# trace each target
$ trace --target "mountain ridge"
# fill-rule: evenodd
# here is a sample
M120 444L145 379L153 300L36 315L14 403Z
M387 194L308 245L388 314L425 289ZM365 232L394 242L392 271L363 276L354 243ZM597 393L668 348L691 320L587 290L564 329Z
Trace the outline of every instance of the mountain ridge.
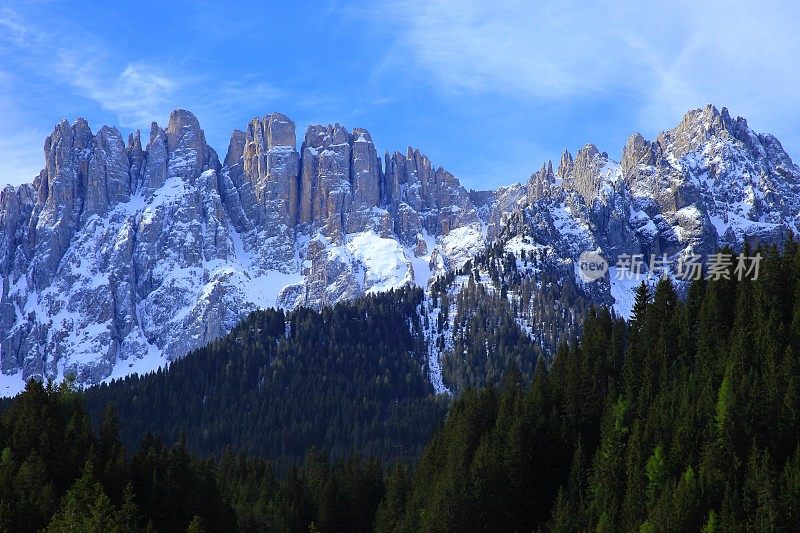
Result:
M47 165L33 183L2 190L0 225L2 236L3 294L0 310L0 357L5 375L55 377L75 372L80 382L94 382L112 375L118 361L131 361L116 374L146 370L203 345L231 329L248 312L261 307L306 305L317 308L366 293L416 282L424 287L433 269L443 269L469 251L433 241L454 228L482 244L481 226L466 192L452 175L434 165L418 150L385 155L385 174L368 132L357 128L351 133L338 125L309 127L299 153L292 121L277 112L251 121L246 132L234 133L224 167L206 141L197 119L188 111L176 110L165 129L153 123L148 144L143 150L138 132L130 136L126 147L116 129L104 127L94 136L85 120L59 123L45 143Z
M710 253L723 244L739 249L744 242L779 242L797 231L800 173L775 137L753 133L744 121L712 106L688 112L679 125L648 142L638 133L628 139L618 163L589 143L573 155L565 150L555 170L549 161L526 182L488 191L467 191L452 174L434 164L416 148L379 156L368 130L338 125L309 126L298 151L294 122L277 112L253 119L244 130L235 130L223 161L208 144L195 116L184 110L174 110L165 130L153 123L144 149L139 131L130 135L126 144L117 130L105 126L93 134L85 120L61 121L45 142L46 166L32 184L4 188L0 196L0 275L0 359L8 393L29 377L54 378L73 372L83 384L150 370L228 332L246 312L270 306L318 308L367 293L413 284L427 287L434 277L460 269L496 240L515 257L530 253L537 265L528 275L545 270L563 278L575 275L574 261L582 250L681 257L689 253ZM614 305L623 316L633 288L609 277L577 287L593 302ZM526 323L534 334L543 324Z

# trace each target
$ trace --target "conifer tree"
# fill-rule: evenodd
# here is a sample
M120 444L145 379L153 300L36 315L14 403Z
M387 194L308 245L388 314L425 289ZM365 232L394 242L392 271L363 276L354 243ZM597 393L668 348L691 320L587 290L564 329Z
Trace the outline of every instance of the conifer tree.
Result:
M46 529L46 533L72 533L78 531L90 533L100 533L119 530L119 525L116 521L116 512L110 500L93 474L93 466L87 462L81 475L63 498L58 510Z

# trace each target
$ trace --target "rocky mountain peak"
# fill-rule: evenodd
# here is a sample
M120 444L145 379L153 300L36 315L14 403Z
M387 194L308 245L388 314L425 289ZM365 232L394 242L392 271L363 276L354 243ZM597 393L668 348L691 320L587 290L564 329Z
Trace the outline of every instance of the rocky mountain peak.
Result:
M192 179L204 170L212 169L216 170L219 166L216 154L206 143L205 135L196 116L188 111L179 109L173 111L170 115L167 127L165 131L169 166L172 173L188 179Z
M350 179L350 170L352 139L349 133L337 123L333 125L312 125L308 127L301 150L301 172L299 222L316 227L325 227L328 235L336 239L342 235L344 228L344 213L349 210L353 197Z
M629 137L623 150L621 162L623 177L627 180L635 179L638 175L639 170L642 165L647 166L654 165L659 154L659 145L646 140L639 132Z
M130 151L142 151L141 137L141 133L138 129L128 135L128 140L127 149Z
M117 129L104 127L94 135L85 120L59 122L45 142L45 166L33 183L0 191L0 361L6 375L55 377L68 370L86 383L134 371L149 370L227 332L244 313L261 306L323 306L363 294L414 283L426 285L432 276L460 266L492 240L529 227L529 235L514 242L565 268L582 250L599 248L606 253L676 254L713 251L718 245L760 241L779 242L787 231L797 231L800 208L800 172L774 137L754 134L744 121L712 106L688 113L679 125L650 142L638 133L627 139L619 166L593 144L561 155L556 173L551 162L544 163L525 184L468 193L453 175L413 147L379 156L370 133L361 127L349 130L338 124L309 126L298 151L295 124L282 113L270 113L233 132L223 166L207 143L197 118L186 110L173 111L165 129L153 123L145 150L138 131L124 142ZM598 302L612 302L617 288L597 285Z
M144 168L142 180L142 192L145 197L162 186L167 178L168 149L166 132L158 126L157 122L152 122L150 130L149 141L146 148L147 158Z
M246 133L241 130L235 129L232 133L225 159L223 163L225 167L231 167L240 163L240 160L243 156L244 148L246 140Z
M370 210L381 205L382 180L383 176L381 162L369 132L362 128L354 128L352 132L352 141L350 173L350 181L353 191L353 205L363 210ZM349 228L351 232L363 224L363 220L349 222Z
M727 108L723 107L721 111L709 103L703 108L694 109L687 112L676 127L658 135L657 141L664 151L673 153L676 157L682 157L686 154L700 149L711 138L727 139L733 137L741 140L742 136L749 136L750 131L745 120L739 117L735 120L731 119Z
M263 129L266 133L267 149L271 149L275 147L288 147L292 149L296 149L296 130L295 123L286 116L280 113L275 112L265 116L262 120Z
M533 173L530 177L527 184L527 200L530 204L548 195L555 182L555 176L553 172L552 161L548 161L542 165L541 169Z
M557 172L557 176L562 180L566 179L566 178L572 174L574 166L574 162L572 154L568 150L564 150L561 155Z
M173 151L190 144L195 144L200 148L200 143L204 141L204 133L201 128L198 120L194 114L189 111L181 109L171 111L166 130L168 149Z
M597 194L602 179L601 172L602 168L610 161L606 152L600 152L595 145L590 143L586 145L577 152L573 166L571 178L566 181L566 185L575 189L584 199L587 205L591 205Z
M145 155L142 147L140 130L137 130L129 135L126 149L130 166L130 188L131 192L140 190L143 167L145 159Z

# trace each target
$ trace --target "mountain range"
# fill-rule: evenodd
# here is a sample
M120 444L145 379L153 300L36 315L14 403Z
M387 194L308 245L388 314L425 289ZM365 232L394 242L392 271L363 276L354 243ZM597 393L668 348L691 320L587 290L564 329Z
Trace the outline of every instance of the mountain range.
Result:
M575 300L610 305L619 315L630 315L637 280L617 280L613 270L595 283L584 282L577 276L576 261L581 252L594 249L610 259L621 254L666 255L672 260L760 242L779 243L798 230L800 211L800 171L774 136L754 133L743 120L710 105L687 113L679 124L651 141L636 133L628 139L618 163L591 144L544 165L526 181L491 191L466 191L457 178L416 149L379 155L368 131L336 125L310 126L298 146L294 122L278 112L254 119L242 130L234 131L224 160L207 143L197 118L186 110L173 111L165 129L153 123L145 146L138 131L125 140L116 129L104 126L94 134L85 120L61 121L44 143L45 167L32 183L0 191L0 394L15 394L30 377L58 379L70 373L85 385L158 368L229 332L245 315L259 308L321 307L414 284L429 289L418 311L424 319L428 354L425 368L436 392L448 391L446 366L461 357L456 321L474 308L458 295L476 283L505 302L522 330L548 355L565 335L578 334Z

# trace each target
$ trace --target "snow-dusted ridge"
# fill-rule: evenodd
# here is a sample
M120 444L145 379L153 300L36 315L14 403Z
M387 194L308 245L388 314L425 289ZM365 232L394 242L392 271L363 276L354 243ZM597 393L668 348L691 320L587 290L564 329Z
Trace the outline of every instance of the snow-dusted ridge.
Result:
M235 131L223 162L207 144L196 118L189 111L174 111L165 130L154 124L144 148L137 132L125 143L116 129L103 127L95 135L84 120L59 123L45 144L46 167L32 184L5 188L0 195L0 395L18 392L28 377L58 378L72 372L84 385L153 369L228 332L248 311L266 307L321 306L414 283L426 288L433 277L458 268L499 238L506 252L530 254L530 275L545 268L574 275L574 262L583 250L598 250L610 259L621 253L666 254L673 259L689 253L710 253L723 244L739 248L743 242L778 242L798 229L800 173L774 136L754 134L743 120L710 106L689 112L680 124L649 142L637 134L628 139L619 164L591 145L563 155L556 171L548 162L524 184L468 193L453 176L413 148L379 157L368 131L334 125L309 127L298 150L294 124L278 112L250 122L245 131ZM621 315L629 314L633 284L606 279L580 287L593 302L612 304ZM437 354L430 350L428 364L437 392L445 391ZM540 325L522 321L519 325L536 340Z
M32 184L5 188L0 195L0 394L18 393L27 378L58 379L71 373L84 385L157 368L228 332L248 311L268 307L321 306L414 283L425 286L431 277L461 264L484 246L483 226L466 191L448 171L436 167L416 149L379 158L368 131L357 128L350 132L338 125L310 127L298 152L293 122L278 112L250 122L246 131L235 131L224 163L207 144L196 118L188 111L174 111L165 130L153 124L147 146L143 149L138 132L125 142L114 128L102 128L95 135L84 120L59 123L45 144L46 167Z

